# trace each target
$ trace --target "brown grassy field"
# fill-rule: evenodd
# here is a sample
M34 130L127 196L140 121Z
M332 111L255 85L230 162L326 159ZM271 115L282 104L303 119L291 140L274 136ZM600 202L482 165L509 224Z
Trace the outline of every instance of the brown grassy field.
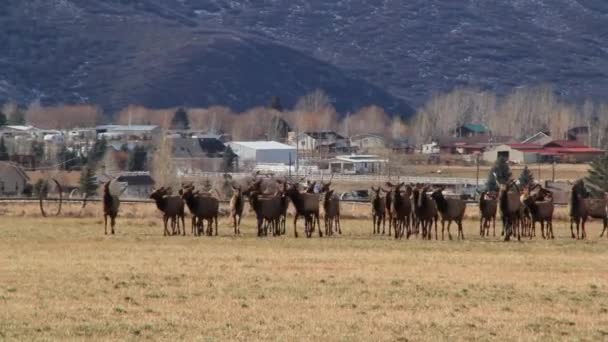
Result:
M157 217L129 218L125 212L119 220L117 236L104 236L100 218L31 218L4 215L0 220L0 340L138 340L268 340L389 341L436 340L608 340L608 239L598 240L599 224L590 224L589 241L571 241L564 223L556 223L557 240L551 241L537 240L505 243L496 238L481 240L477 235L477 223L469 221L466 227L467 241L394 241L388 237L372 236L369 221L344 220L344 235L330 238L294 239L290 228L287 237L259 239L255 237L251 219L245 220L242 237L233 238L225 218L220 220L220 237L163 237Z

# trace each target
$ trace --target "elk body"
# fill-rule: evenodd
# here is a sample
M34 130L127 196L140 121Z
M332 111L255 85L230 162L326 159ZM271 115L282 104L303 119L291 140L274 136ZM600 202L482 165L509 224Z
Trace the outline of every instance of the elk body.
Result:
M372 210L373 230L373 234L380 234L380 225L382 222L382 231L384 232L385 223L386 219L386 198L380 195L381 190L378 186L378 188L370 187L373 193L371 199Z
M103 202L104 224L104 234L108 235L107 234L107 230L108 218L110 218L111 234L114 235L115 233L115 220L118 214L120 203L119 197L110 193L110 186L112 181L108 181L104 186L103 197Z
M445 198L443 194L443 188L435 190L431 195L431 197L435 202L441 218L442 230L442 241L444 238L445 222L448 222L447 228L449 240L452 240L450 229L450 227L453 220L458 226L458 239L464 239L464 235L462 223L466 208L466 204L462 199L449 198Z
M199 235L205 232L204 223L207 220L207 229L206 234L209 236L213 235L213 225L215 225L215 235L218 236L219 200L209 193L199 193L194 191L194 187L185 187L182 197L189 209L193 218L193 235Z
M480 217L480 234L482 237L489 236L490 224L492 224L493 232L493 236L495 236L495 225L497 210L497 202L495 193L484 192L481 193L479 201Z
M234 187L233 185L233 194L230 201L230 214L233 221L234 229L234 235L240 235L240 224L244 207L244 200L242 190L240 186Z
M412 203L410 197L412 193L412 188L408 184L402 192L401 188L404 187L404 182L396 185L386 182L390 189L387 193L387 199L390 197L390 205L387 200L387 212L389 213L389 223L389 235L391 223L395 232L395 238L398 239L402 238L405 233L408 239L411 234L411 227Z
M429 241L432 237L432 228L434 222L435 228L435 236L438 240L437 228L438 212L435 201L430 197L427 194L428 187L420 188L422 187L416 187L413 191L412 197L414 205L414 211L416 218L416 226L421 225L423 239L428 239Z
M180 218L182 223L182 234L185 235L184 202L180 196L170 196L170 188L165 188L163 187L152 192L150 198L154 200L157 207L163 214L163 219L164 229L163 236L179 233L179 224ZM170 219L172 231L168 231L168 223Z
M513 181L506 184L500 184L499 189L498 202L498 206L500 210L503 224L503 232L505 241L509 241L512 235L516 234L519 241L521 238L520 230L518 228L520 222L522 203L521 203L519 190Z
M582 238L582 239L586 238L586 234L585 225L589 215L588 201L585 200L586 192L583 180L579 180L572 186L571 190L569 208L570 219L571 237L577 239ZM573 225L575 225L577 230L576 237L574 234ZM579 233L582 229L582 234Z
M294 236L298 238L297 227L297 221L300 216L305 217L305 233L308 238L310 238L315 229L315 225L319 227L319 237L323 236L320 226L319 217L319 195L314 193L300 192L298 189L297 184L291 184L288 188L286 194L294 205L296 212L294 216Z
M524 191L523 204L529 209L531 224L529 237L531 238L535 233L535 229L536 222L539 222L541 227L541 234L543 238L554 238L552 223L554 208L553 200L545 200L541 201L539 200L541 196L537 194L530 194L530 191ZM546 235L545 232L545 223L546 225Z
M282 216L281 203L281 195L266 196L262 196L262 194L257 191L251 191L248 196L249 198L250 204L256 215L257 223L258 236L268 235L268 227L270 226L274 236L280 235L280 221ZM267 224L263 224L265 220Z
M339 198L334 194L334 190L325 191L323 197L324 219L326 235L333 235L335 228L338 233L342 234L341 230L340 221L340 205Z

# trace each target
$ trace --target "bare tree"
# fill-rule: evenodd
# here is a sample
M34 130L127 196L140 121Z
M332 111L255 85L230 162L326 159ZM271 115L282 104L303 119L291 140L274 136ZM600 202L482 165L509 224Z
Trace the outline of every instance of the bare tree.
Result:
M152 171L156 184L163 186L173 186L177 185L176 177L177 177L176 169L173 163L172 156L172 140L163 133L153 159Z

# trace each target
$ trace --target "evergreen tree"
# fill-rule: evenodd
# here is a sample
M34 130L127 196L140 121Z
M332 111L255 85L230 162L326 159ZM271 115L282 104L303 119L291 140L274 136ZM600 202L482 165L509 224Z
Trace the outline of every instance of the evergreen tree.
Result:
M488 191L498 191L498 183L503 184L508 182L511 178L512 174L506 158L499 157L493 167L490 171L486 185Z
M44 159L45 152L44 149L44 145L42 142L34 141L31 144L31 154L34 158L37 164L40 164Z
M8 120L6 115L2 112L0 110L0 127L5 126L8 124Z
M227 146L223 154L223 166L224 172L233 172L236 168L236 164L238 156L234 153L230 146Z
M5 143L4 137L0 137L0 161L7 161L9 160L9 156Z
M8 119L8 123L11 125L25 125L26 123L25 117L25 113L22 109L18 108L16 108L11 114Z
M129 153L128 166L128 171L144 171L147 157L147 152L144 146L137 146Z
M175 113L171 122L171 128L173 129L186 130L190 128L188 116L186 110L183 108L179 108Z
M82 168L79 184L80 184L80 190L86 197L90 197L95 195L97 190L97 186L94 179L95 173L95 169L89 166Z
M585 181L594 197L604 197L604 193L608 191L608 154L604 154L591 162L587 177L586 176Z
M270 126L267 135L269 140L278 141L284 141L287 137L290 129L289 124L285 120L278 116L274 116L271 120Z
M282 112L283 110L283 106L282 106L280 98L277 96L273 96L270 103L269 107L278 111L278 112Z
M104 158L107 147L107 142L104 136L100 139L97 139L94 144L90 151L89 150L88 163L90 165L95 165L99 162Z
M526 165L522 171L522 172L519 177L519 182L521 187L533 185L532 184L534 183L534 178L532 173L529 169L527 165Z

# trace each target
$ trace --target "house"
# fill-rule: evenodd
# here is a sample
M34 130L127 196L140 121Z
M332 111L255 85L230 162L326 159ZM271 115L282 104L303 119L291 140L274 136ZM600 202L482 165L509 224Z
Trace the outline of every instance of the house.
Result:
M15 196L22 195L30 179L29 178L22 168L15 164L10 162L0 162L0 196Z
M290 143L298 146L299 150L311 152L320 152L318 153L327 152L327 153L334 152L347 152L351 150L350 145L350 141L346 138L334 131L328 131L323 131L305 132L296 137L295 137L294 132L289 132L288 140Z
M473 136L458 138L448 137L435 140L436 145L434 147L435 152L438 148L440 154L449 154L468 155L476 153L481 153L496 146L514 141L512 137L505 136L476 135L478 136Z
M567 139L571 141L576 141L582 144L589 144L590 142L589 126L577 126L569 129L568 130L566 134L567 135Z
M225 143L221 141L218 137L206 137L200 138L199 136L198 141L200 146L203 152L209 157L222 156L226 148Z
M478 136L486 135L490 135L490 131L488 127L482 124L466 123L456 128L453 132L453 136L458 138Z
M432 142L425 144L422 145L421 152L423 154L439 154L440 152L439 144L437 142L433 141Z
M295 147L274 141L234 141L227 144L238 157L240 161L244 163L263 164L282 164L293 165L296 161L297 156Z
M382 136L378 134L366 133L368 134L362 134L354 135L349 138L350 144L351 147L356 148L360 152L375 151L387 148L387 140Z
M218 140L224 144L230 141L232 141L232 137L230 134L222 133L201 133L200 132L193 134L192 138L205 139L214 139Z
M329 162L331 173L344 174L378 174L383 172L387 163L387 160L383 159L376 155L339 155Z
M552 137L550 136L548 132L542 132L542 131L535 134L521 142L521 143L526 144L532 144L543 145L552 141L553 141Z
M131 198L148 198L154 189L155 183L149 172L124 172L119 175L116 179L120 183L124 184L125 188L125 192L123 194L124 197Z
M538 154L541 146L536 144L512 143L514 144L503 144L495 147L487 151L483 152L483 160L492 163L496 162L499 158L503 158L514 163L521 163L525 164L536 163L538 159Z
M494 162L499 158L505 158L510 161L516 163L525 163L552 162L580 163L592 161L606 151L589 147L576 141L562 140L555 140L542 145L538 144L520 143L499 145L495 148L483 153L483 159L489 162Z
M392 152L402 154L409 154L414 153L415 149L415 147L411 144L410 143L408 139L404 138L400 138L396 139L391 139L388 145Z
M95 128L98 138L104 138L109 141L113 140L130 141L152 140L154 138L159 136L161 132L160 127L155 125L102 125Z

